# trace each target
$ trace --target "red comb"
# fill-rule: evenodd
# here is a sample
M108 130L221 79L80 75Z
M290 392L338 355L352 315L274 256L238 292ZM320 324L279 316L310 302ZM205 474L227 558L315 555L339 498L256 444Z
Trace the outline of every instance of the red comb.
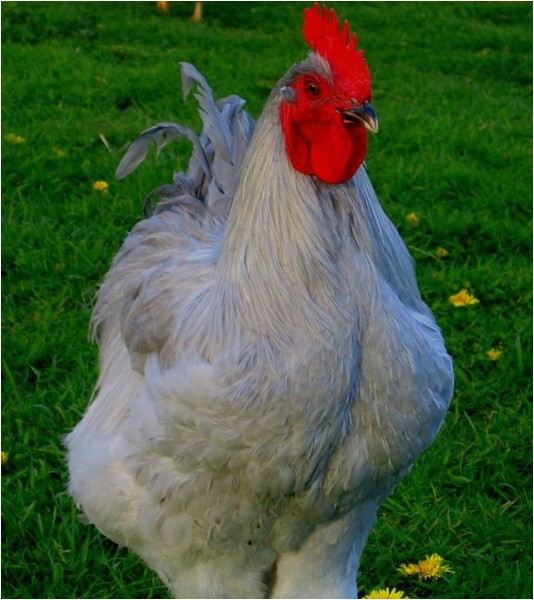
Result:
M339 32L338 19L335 9L329 9L325 6L320 7L317 2L312 8L308 8L304 10L304 16L303 35L306 42L310 48L325 58L332 53L347 52L354 52L356 45L356 35L350 33L348 22L344 21L343 29Z
M340 30L337 14L334 9L330 9L315 2L313 8L304 9L303 37L310 48L325 59L330 65L333 71L347 82L352 81L370 88L370 74L362 52L356 49L357 38L355 34L350 32L349 23L345 20Z

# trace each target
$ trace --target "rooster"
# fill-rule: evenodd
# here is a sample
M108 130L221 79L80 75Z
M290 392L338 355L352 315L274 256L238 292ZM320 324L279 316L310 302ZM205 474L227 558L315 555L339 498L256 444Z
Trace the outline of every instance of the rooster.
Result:
M153 142L159 149L180 135L192 141L194 150L186 173L175 173L172 183L159 189L156 209L130 232L102 285L93 316L94 331L100 347L100 373L95 397L79 425L67 436L70 490L89 521L112 540L135 551L161 578L176 597L356 598L356 577L360 555L380 505L435 436L447 410L453 387L452 365L438 327L418 291L412 261L397 232L380 207L364 167L368 133L379 129L371 101L370 72L346 21L340 28L335 11L316 5L304 11L303 37L312 52L291 68L275 86L256 125L243 108L244 101L234 95L215 101L204 77L190 64L181 64L184 90L196 86L203 126L200 137L177 123L163 123L144 132L131 146L116 171L122 178L142 163Z

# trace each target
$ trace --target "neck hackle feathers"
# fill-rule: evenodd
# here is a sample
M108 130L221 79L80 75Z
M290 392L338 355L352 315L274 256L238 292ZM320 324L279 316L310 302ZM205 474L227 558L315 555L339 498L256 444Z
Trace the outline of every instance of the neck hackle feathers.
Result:
M326 60L337 78L344 82L357 83L367 91L370 97L370 73L362 51L356 49L357 39L356 34L352 33L346 20L340 29L338 18L334 9L329 9L316 3L313 7L304 9L303 37L310 49Z

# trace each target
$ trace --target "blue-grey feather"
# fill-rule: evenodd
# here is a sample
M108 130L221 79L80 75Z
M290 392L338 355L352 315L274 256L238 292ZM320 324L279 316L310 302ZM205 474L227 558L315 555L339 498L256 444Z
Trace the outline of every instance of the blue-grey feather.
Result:
M130 146L116 169L116 177L120 179L125 177L135 170L145 159L153 143L156 147L157 155L167 145L176 138L184 137L190 140L194 145L198 160L202 161L204 168L209 168L197 135L188 128L176 123L161 123L142 132L139 136Z
M440 332L417 287L413 263L400 236L380 206L363 165L352 179L335 187L294 171L287 158L279 116L292 77L310 71L328 74L327 62L313 55L287 73L273 91L257 125L243 109L244 101L234 95L216 102L204 78L190 64L181 64L185 93L196 83L203 127L199 136L179 124L163 123L144 132L129 149L117 172L123 177L144 160L152 142L159 150L178 135L193 141L193 152L186 171L174 174L173 181L155 192L160 200L153 215L137 224L125 241L100 290L92 321L99 341L101 367L96 398L77 428L68 436L71 490L90 519L109 537L139 553L179 597L263 597L263 575L277 564L274 597L349 597L354 594L358 558L381 503L437 433L450 401L453 383L452 365Z

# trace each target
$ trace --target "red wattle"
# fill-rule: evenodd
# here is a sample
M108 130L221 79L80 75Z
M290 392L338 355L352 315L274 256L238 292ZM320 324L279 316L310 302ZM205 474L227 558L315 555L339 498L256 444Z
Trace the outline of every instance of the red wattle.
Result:
M326 183L335 184L343 183L352 177L365 158L367 147L367 133L363 127L356 125L346 125L338 114L334 120L312 123L298 123L293 120L290 113L291 109L288 105L282 103L281 110L282 126L288 157L294 169L304 174L313 174Z

